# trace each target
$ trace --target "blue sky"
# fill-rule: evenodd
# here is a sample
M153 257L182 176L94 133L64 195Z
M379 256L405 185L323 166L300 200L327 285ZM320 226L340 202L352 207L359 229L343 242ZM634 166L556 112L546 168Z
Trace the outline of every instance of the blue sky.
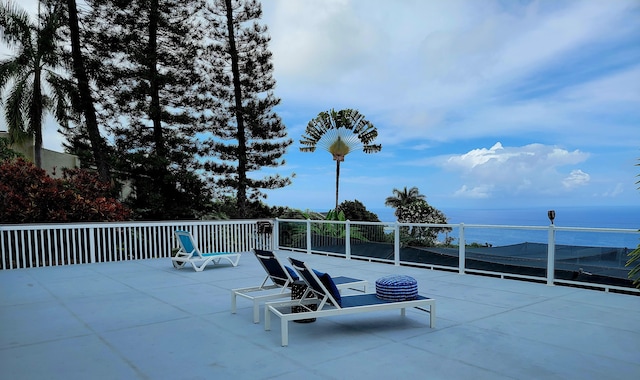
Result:
M287 164L279 173L297 173L292 186L269 193L269 204L324 210L334 207L335 163L328 152L321 150L311 153L299 153L299 142L308 121L322 111L330 109L356 108L377 127L382 151L376 154L350 153L341 165L340 201L358 199L370 209L381 209L393 189L416 186L436 208L487 208L628 205L640 205L640 192L636 188L640 150L640 1L483 1L384 1L370 0L302 1L280 0L263 2L263 21L269 28L277 82L276 95L282 99L279 112L295 142L286 156Z
M638 179L640 158L640 0L522 1L458 0L303 0L263 0L263 23L269 27L277 85L274 93L283 101L277 109L294 141L285 157L287 164L268 173L296 174L290 187L268 192L267 204L328 211L335 203L335 163L328 152L301 153L299 141L309 120L328 109L356 108L377 127L382 151L376 154L350 153L341 165L340 200L359 200L370 210L384 209L384 201L394 188L417 187L436 208L498 208L639 205ZM46 127L45 147L58 149L60 139L53 124Z

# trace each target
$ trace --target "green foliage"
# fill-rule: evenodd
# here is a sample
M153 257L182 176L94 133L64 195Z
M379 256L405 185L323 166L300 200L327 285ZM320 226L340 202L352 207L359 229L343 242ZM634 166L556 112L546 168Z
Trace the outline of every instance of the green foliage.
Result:
M447 224L447 217L439 210L431 206L424 199L419 199L407 205L399 207L396 211L396 215L400 223L417 223L440 224ZM402 227L401 232L401 238L404 244L411 245L433 246L437 244L437 240L438 234L451 231L451 227L426 227L418 226L416 227Z
M199 134L205 129L199 121L202 110L198 97L202 78L196 68L201 48L202 30L196 15L205 3L199 1L183 2L176 0L165 0L158 2L127 2L112 0L88 0L88 12L82 15L84 49L87 69L95 88L99 122L114 136L113 167L121 181L127 182L133 189L126 202L134 212L134 219L150 220L199 218L211 211L211 191L200 175L201 166ZM81 126L66 133L73 152L87 159L90 146L86 128Z
M205 165L212 182L222 190L230 194L235 193L238 218L250 218L250 203L266 198L261 190L281 188L290 184L291 180L278 174L265 174L264 168L276 168L284 164L283 155L292 143L280 118L273 109L280 103L280 99L274 96L275 82L273 78L272 54L267 46L270 40L266 27L258 23L262 13L261 6L258 1L240 0L229 1L215 0L204 12L209 27L207 37L211 44L205 47L206 57L202 68L204 84L203 101L207 111L203 117L207 131L205 145L210 155Z
M405 186L403 190L393 189L393 196L386 198L385 205L395 208L395 216L400 223L446 224L447 220L446 216L439 210L433 207L427 203L425 195L421 194L416 186L409 189ZM450 227L407 227L401 227L401 240L403 245L413 245L432 246L437 244L437 240L438 234L448 232L452 230ZM445 244L449 244L451 239L447 239Z
M45 111L52 111L57 120L63 124L66 120L66 111L68 107L67 95L60 85L63 80L58 73L61 63L61 56L58 47L57 31L60 26L60 3L42 4L43 12L39 14L36 22L31 21L28 13L11 2L1 2L0 7L0 23L2 30L0 37L9 47L17 51L17 56L0 61L0 91L3 92L9 86L6 99L1 99L0 103L4 103L4 114L11 142L18 142L30 136L34 136L35 150L34 158L37 166L41 168L42 128Z
M640 289L640 243L639 246L628 255L629 259L626 264L626 266L630 266L636 263L636 265L629 271L628 278L632 280L635 286Z
M358 200L352 201L343 201L338 207L339 210L343 212L347 220L356 221L361 221L380 222L380 221L377 215L367 210L365 206Z
M635 265L630 271L628 275L629 279L633 280L634 285L640 290L640 243L634 251L630 252L628 256L629 258L626 264L627 267L629 267L635 264ZM640 180L635 183L640 185ZM640 164L636 164L635 166L640 166ZM640 175L636 176L640 177Z
M346 238L346 225L343 223L312 223L312 233L319 235L343 239ZM347 220L343 211L336 212L335 210L329 210L325 219L327 221L335 221L344 222ZM359 226L350 226L350 238L365 241L368 239L361 233Z
M289 219L299 219L303 220L308 218L309 219L324 219L323 215L316 213L311 213L309 210L305 211L288 207L274 206L272 209L272 214L274 218Z
M379 218L375 213L368 211L364 205L358 200L352 201L344 201L339 205L338 209L344 213L346 219L352 221L380 222ZM370 241L386 241L385 236L384 227L380 225L363 225L359 226L358 225L359 233L363 238L363 240Z
M339 211L337 212L334 210L329 210L325 218L325 220L332 221L341 221L343 222L347 220L343 211Z
M171 167L168 171L162 169L143 159L131 174L133 175L131 179L135 192L124 201L132 210L134 219L143 220L201 219L212 211L211 192L207 185L196 173L177 167ZM143 165L145 162L150 165Z
M229 196L223 196L213 202L212 212L204 217L203 219L210 219L214 220L219 219L254 219L273 218L278 217L280 212L283 212L284 208L278 207L270 207L262 202L258 201L249 202L245 211L245 215L240 215L237 205L237 201L235 197Z
M5 138L0 138L0 162L17 158L24 158L24 155L9 148L9 140Z
M398 210L402 207L407 206L412 203L419 200L424 200L426 199L425 195L421 194L417 187L412 187L408 190L406 185L402 191L398 189L394 188L392 192L394 195L386 198L385 205L396 209L396 218L398 215Z
M105 221L118 221L127 220L130 212L119 202L110 196L111 187L109 183L99 182L97 174L78 169L66 171L63 179L54 179L48 176L44 170L36 168L34 164L20 158L10 161L4 161L0 166L0 223L72 222Z

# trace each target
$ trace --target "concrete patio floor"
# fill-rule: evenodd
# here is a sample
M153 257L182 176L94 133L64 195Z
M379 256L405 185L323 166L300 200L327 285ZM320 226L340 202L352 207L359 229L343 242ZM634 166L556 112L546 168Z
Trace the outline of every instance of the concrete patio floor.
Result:
M260 325L252 323L251 302L238 298L238 314L230 314L230 289L260 284L265 273L251 253L243 256L238 267L216 266L197 273L191 269L174 270L169 259L160 259L0 271L0 379L298 379L394 379L403 378L446 379L640 379L640 297L580 289L365 262L279 251L279 258L291 256L307 261L320 271L369 280L369 290L375 290L375 279L388 274L407 274L417 279L420 293L437 299L436 329L429 328L427 313L409 309L405 317L394 311L324 318L308 324L290 323L289 347L281 347L279 320L273 320L272 331L264 331L262 309Z

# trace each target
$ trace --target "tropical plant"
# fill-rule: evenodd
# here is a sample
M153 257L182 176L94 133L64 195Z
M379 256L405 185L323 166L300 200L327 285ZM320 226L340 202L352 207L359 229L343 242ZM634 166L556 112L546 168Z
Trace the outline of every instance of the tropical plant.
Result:
M339 205L338 209L344 213L346 219L353 221L361 221L380 222L379 217L375 213L368 211L362 203L356 199L357 200L351 201L344 201Z
M339 206L339 210L344 213L346 219L352 221L376 222L380 222L379 218L375 213L368 211L364 205L358 200L352 201L343 201ZM359 233L368 241L385 241L386 239L383 225L370 225L362 224L358 225Z
M385 201L385 205L396 209L395 214L397 218L398 216L399 210L403 207L413 203L414 202L420 200L425 200L426 196L420 193L418 187L412 187L409 189L407 189L406 185L402 191L398 189L394 188L392 192L395 195L387 197Z
M635 262L635 266L629 271L628 278L632 280L635 286L640 289L640 243L637 248L628 254L629 259L626 264L626 266L632 266Z
M403 190L393 189L393 196L387 197L385 201L385 205L395 208L395 215L399 223L447 224L447 217L440 211L427 203L425 195L421 194L417 187L412 187L409 189L405 186ZM401 226L401 240L404 245L414 244L428 246L436 244L438 234L451 231L452 229L448 227Z
M430 205L424 199L419 199L407 205L399 207L396 211L399 223L414 223L437 224L447 224L447 217L439 210ZM438 234L445 232L450 232L452 229L448 227L403 226L404 235L403 238L407 244L430 246L436 245Z
M342 239L346 238L346 223L312 223L312 233L323 236ZM330 221L345 222L347 220L343 211L336 212L335 210L329 210L325 218L325 221ZM367 241L368 240L364 234L360 230L359 226L350 226L349 231L351 239L355 239L363 241Z
M24 158L24 156L20 153L15 151L10 148L9 140L3 137L0 137L0 162L2 161L9 160L20 157Z
M375 153L381 150L381 145L371 144L377 137L377 130L372 123L365 119L359 111L351 109L345 109L338 111L333 110L321 112L309 122L300 141L302 152L314 152L318 146L329 152L336 163L336 177L335 210L338 210L339 190L340 163L344 161L346 155L362 147L363 153Z
M10 87L5 106L5 115L11 142L22 142L34 135L34 160L37 167L42 168L41 152L43 141L42 129L45 112L50 110L61 124L66 124L66 111L68 107L67 95L62 84L66 81L57 72L61 66L61 56L57 38L57 31L61 24L60 11L60 4L55 3L42 5L38 3L39 12L37 21L33 22L26 11L17 7L13 2L8 1L0 4L1 39L8 45L17 51L17 56L0 61L0 88L3 92L8 85ZM40 12L40 6L44 6L44 12Z
M636 249L629 253L629 258L625 266L629 267L635 264L635 266L629 271L628 278L632 280L634 285L640 290L640 243ZM640 180L635 183L640 185ZM640 166L640 164L636 164L635 166ZM640 177L640 175L637 176Z

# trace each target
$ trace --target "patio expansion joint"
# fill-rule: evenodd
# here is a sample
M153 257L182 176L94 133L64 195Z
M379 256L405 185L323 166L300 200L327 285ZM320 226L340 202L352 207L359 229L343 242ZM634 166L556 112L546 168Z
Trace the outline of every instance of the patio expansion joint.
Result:
M30 346L50 342L60 341L82 337L94 336L114 354L124 362L137 374L139 379L149 379L149 377L140 370L136 364L124 355L115 347L98 331L91 327L91 325L85 321L71 309L68 306L65 301L52 292L44 283L38 281L46 291L58 304L86 328L91 333L85 334L79 334L75 336L70 336L58 339L53 339L36 343L29 344L23 346ZM174 307L190 315L191 314L161 300L154 296L125 283L105 273L96 272L96 274L117 282L125 286L132 291L139 293ZM153 325L168 322L166 321L160 321L117 329L105 330L106 334L116 331L124 331L128 329L133 329L149 325ZM181 318L175 318L175 320L186 319L189 317L183 317Z

